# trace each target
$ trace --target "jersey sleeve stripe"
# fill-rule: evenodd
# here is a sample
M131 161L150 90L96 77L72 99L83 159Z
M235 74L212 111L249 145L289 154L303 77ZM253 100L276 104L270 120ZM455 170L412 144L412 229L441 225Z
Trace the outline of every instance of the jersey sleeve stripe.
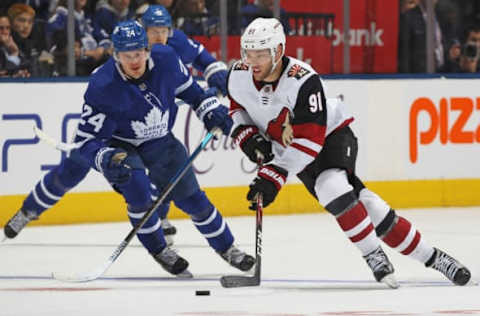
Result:
M309 148L317 153L321 151L322 147L322 146L317 143L311 141L311 140L303 138L294 138L293 143L296 143L302 146Z
M175 89L175 95L179 95L180 94L184 91L188 89L192 84L193 83L193 79L190 75L189 78L185 83L184 83Z
M313 142L321 146L323 146L325 139L326 127L315 123L305 123L303 124L296 124L292 125L293 130L295 138L301 138L308 139Z
M290 146L306 154L315 158L318 154L318 152L307 147L301 145L297 143L293 142Z
M334 132L338 130L342 129L342 128L347 126L354 121L354 118L352 117L348 119L347 119L341 123L341 124L336 127L335 128L332 132Z

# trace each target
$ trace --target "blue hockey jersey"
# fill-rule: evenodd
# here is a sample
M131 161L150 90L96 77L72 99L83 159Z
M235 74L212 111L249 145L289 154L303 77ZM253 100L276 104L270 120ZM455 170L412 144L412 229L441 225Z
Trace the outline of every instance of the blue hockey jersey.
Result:
M139 80L128 80L121 70L119 65L111 57L107 62L91 75L87 89L84 95L84 105L75 142L84 142L79 152L89 161L91 166L95 166L94 159L96 152L102 147L107 146L108 139L115 138L129 143L134 146L138 146L150 140L160 138L170 133L173 126L178 108L175 102L175 97L179 98L196 108L202 101L211 96L205 93L194 81L186 68L171 47L161 45L152 53L148 63L146 74Z
M173 48L180 58L184 64L189 67L193 67L203 72L207 66L216 61L216 59L206 50L202 44L198 42L193 39L188 38L184 32L175 28L172 35L168 38L167 45ZM157 44L152 47L152 52L154 52L162 46L161 44Z

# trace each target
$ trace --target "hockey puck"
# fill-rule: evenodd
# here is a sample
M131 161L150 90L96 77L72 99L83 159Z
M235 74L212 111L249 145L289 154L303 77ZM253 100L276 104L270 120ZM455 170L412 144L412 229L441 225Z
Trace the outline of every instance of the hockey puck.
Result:
M210 295L210 291L208 290L197 290L196 292L195 290L195 295L200 296L208 296Z

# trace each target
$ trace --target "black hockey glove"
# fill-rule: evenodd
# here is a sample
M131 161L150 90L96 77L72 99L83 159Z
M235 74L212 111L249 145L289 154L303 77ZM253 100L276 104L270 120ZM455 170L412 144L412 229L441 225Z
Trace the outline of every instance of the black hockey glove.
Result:
M271 142L264 138L259 132L258 127L251 125L239 125L232 133L232 137L236 143L242 150L252 162L257 163L260 158L263 163L267 163L271 161L274 156L272 152L272 146ZM263 160L262 157L257 156L259 155L263 156Z
M256 210L257 207L256 202L256 198L258 194L262 194L263 198L263 206L266 207L273 202L281 188L284 184L289 173L284 169L273 164L267 164L269 165L262 166L259 170L256 177L250 185L250 189L247 195L247 200L251 202L249 208L252 210Z
M125 161L127 158L127 153L124 149L105 147L99 150L95 158L95 163L97 168L105 177L111 184L116 185L122 185L127 184L131 177L132 169Z

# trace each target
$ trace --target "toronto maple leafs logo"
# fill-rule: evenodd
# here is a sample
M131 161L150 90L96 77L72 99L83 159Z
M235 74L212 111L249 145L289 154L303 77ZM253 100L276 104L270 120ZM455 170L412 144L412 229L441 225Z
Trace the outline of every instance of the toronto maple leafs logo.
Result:
M297 64L295 64L289 69L288 73L288 77L294 77L297 79L301 79L301 78L309 73L310 73L310 71Z
M132 121L131 124L132 130L134 131L136 138L142 139L146 139L159 138L165 136L168 132L169 111L162 112L158 107L152 107L152 108L145 117L145 122L137 121Z

